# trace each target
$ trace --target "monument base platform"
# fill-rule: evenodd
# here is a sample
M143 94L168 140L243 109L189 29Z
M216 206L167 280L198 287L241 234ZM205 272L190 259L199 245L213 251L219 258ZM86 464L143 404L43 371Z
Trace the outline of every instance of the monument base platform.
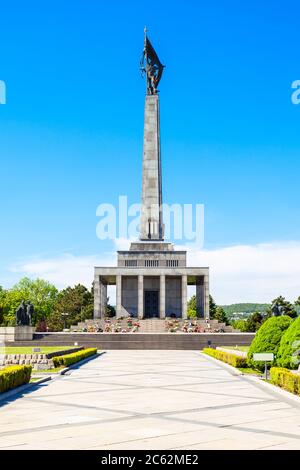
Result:
M0 342L2 343L13 342L26 341L30 341L33 339L34 331L35 333L35 328L30 326L19 326L15 327L0 327Z
M32 341L24 341L16 343L17 346L29 346L33 347L54 346L75 346L90 347L95 347L99 350L126 350L130 349L135 350L200 350L209 345L213 347L222 346L230 346L241 345L246 346L250 345L256 333L155 333L130 333L126 334L118 333L63 333L35 333Z

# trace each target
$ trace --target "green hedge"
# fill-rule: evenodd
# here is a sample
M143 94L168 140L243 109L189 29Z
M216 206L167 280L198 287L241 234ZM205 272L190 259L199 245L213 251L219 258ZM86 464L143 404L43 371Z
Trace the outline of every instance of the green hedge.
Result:
M300 395L300 375L297 375L288 370L288 369L276 367L272 367L270 370L270 374L271 382L276 385L290 392L295 394Z
M276 363L279 367L291 369L297 369L299 364L300 354L299 355L300 347L300 317L299 317L293 321L289 327L284 333L281 339L277 357Z
M0 394L14 388L20 386L29 382L31 375L32 367L29 365L22 365L18 366L11 366L7 367L0 371Z
M65 355L53 357L54 366L57 367L62 366L62 365L67 367L84 359L97 353L97 349L95 348L88 348L77 352Z
M231 353L218 350L210 348L204 348L203 351L206 354L224 362L233 366L233 367L244 368L242 367L247 367L247 359L243 357L235 355Z
M256 334L252 342L248 352L248 365L260 370L264 370L264 362L259 362L253 361L253 353L272 353L277 356L277 354L282 336L291 324L293 320L288 316L279 316L277 317L272 317L265 321L259 329ZM275 365L275 361L274 363L271 365Z

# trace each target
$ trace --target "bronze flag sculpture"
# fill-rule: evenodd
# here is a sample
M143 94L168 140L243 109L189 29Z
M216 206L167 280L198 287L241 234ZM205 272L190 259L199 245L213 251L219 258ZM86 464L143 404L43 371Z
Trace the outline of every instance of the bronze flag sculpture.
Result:
M158 91L157 88L162 76L164 65L162 65L150 41L147 36L147 31L145 27L145 33L144 48L142 57L141 62L141 69L143 74L146 74L147 82L147 94L157 94Z

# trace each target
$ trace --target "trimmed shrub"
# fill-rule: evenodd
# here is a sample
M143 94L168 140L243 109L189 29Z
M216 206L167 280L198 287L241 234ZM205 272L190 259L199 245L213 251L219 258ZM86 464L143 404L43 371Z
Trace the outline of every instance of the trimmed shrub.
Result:
M53 362L55 367L64 366L69 366L97 353L97 348L88 348L77 352L65 355L53 357Z
M283 334L291 324L293 320L288 316L279 316L277 317L272 317L265 321L259 329L256 334L252 342L248 352L247 358L249 366L251 366L260 370L264 370L264 362L259 362L253 361L253 353L272 353L275 355L277 355L281 339ZM275 365L275 361L274 361L272 365Z
M14 388L20 386L29 382L31 375L32 367L29 365L19 365L15 366L11 366L7 367L0 371L0 394Z
M297 369L299 364L300 356L300 316L292 322L292 323L282 336L280 343L276 364L281 367L291 369Z
M244 368L242 367L247 367L247 359L243 357L235 355L231 353L218 350L210 348L204 348L203 351L206 354L224 362L233 366L233 367Z
M300 395L300 375L297 375L288 370L288 369L276 367L272 367L270 370L270 378L272 383L288 391L297 395Z

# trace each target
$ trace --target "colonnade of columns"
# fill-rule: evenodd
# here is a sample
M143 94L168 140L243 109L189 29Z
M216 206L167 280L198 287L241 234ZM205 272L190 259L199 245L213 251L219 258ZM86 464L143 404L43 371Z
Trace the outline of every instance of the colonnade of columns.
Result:
M196 296L197 312L201 317L209 318L209 313L208 276L199 276L196 280ZM95 299L94 318L104 318L107 301L107 285L101 276L96 276L94 283L94 293ZM164 319L166 315L166 276L162 273L159 277L159 318ZM144 275L137 275L137 304L138 316L140 319L144 318ZM116 274L116 314L117 318L126 314L122 305L122 274ZM181 277L181 316L183 319L187 318L187 292L188 276L184 273Z

